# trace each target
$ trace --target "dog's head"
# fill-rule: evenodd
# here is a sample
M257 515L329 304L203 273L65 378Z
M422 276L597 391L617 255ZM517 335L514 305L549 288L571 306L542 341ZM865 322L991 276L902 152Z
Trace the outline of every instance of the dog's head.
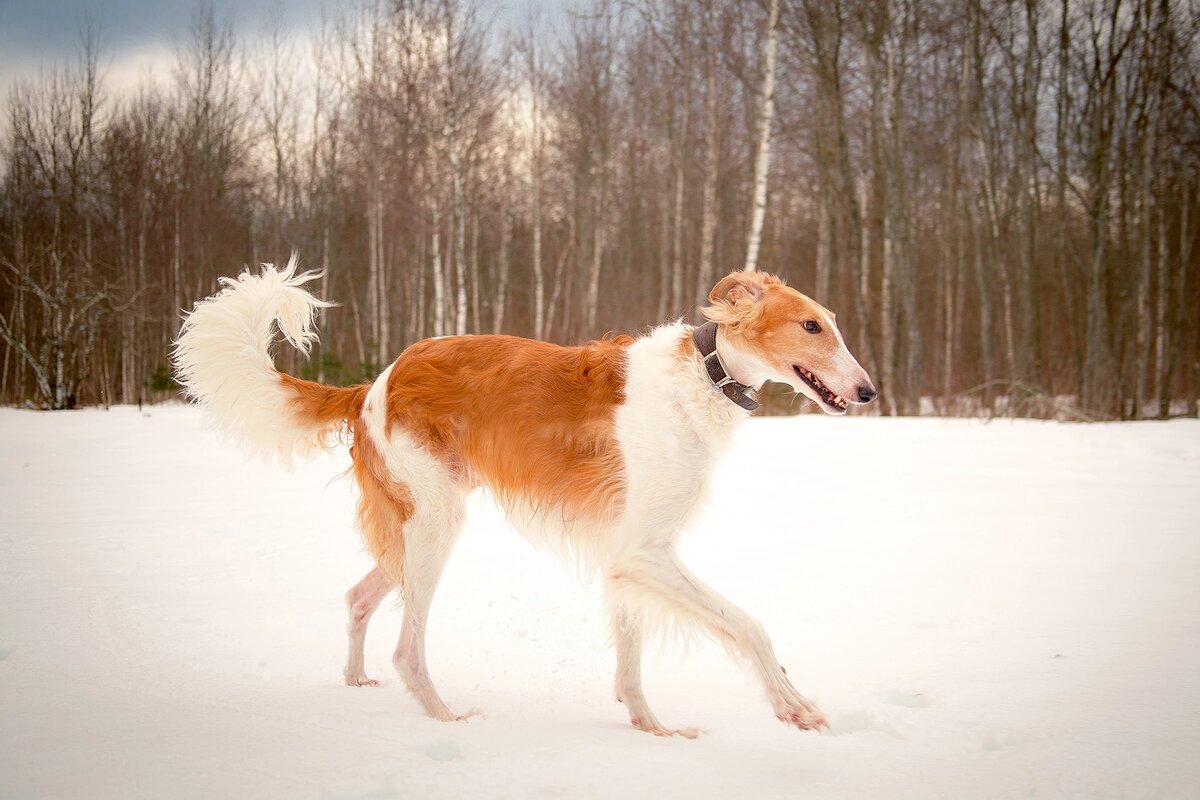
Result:
M849 351L830 311L773 276L758 272L734 272L719 281L709 295L710 305L702 309L704 316L720 325L725 346L721 356L728 356L730 374L743 383L758 386L768 380L784 384L814 400L828 414L844 414L849 403L862 404L871 402L876 396L876 391L868 375Z

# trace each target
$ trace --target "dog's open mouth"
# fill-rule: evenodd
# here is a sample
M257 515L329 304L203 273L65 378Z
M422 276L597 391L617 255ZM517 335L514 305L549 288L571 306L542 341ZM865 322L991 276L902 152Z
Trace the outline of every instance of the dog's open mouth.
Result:
M846 412L848 401L830 390L811 372L797 365L793 365L793 370L805 383L813 389L827 406L841 412Z

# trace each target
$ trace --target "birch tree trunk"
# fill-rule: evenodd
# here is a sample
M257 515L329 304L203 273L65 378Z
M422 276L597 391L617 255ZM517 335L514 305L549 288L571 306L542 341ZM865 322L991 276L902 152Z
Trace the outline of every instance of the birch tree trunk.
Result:
M537 57L537 39L531 26L528 37L528 59L527 64L531 94L531 174L532 192L531 200L532 234L531 257L534 286L534 329L534 339L543 340L547 337L545 281L542 259L543 236L542 225L542 172L541 67Z
M448 112L447 141L451 171L452 193L454 207L453 212L456 290L455 318L455 334L464 335L467 331L467 289L465 256L466 246L465 226L466 216L462 169L458 151L457 120L453 101Z
M705 149L703 165L703 180L699 263L697 277L697 302L704 304L715 281L714 256L717 217L718 143L718 115L716 33L713 21L713 0L706 0L704 12L705 54L704 68L705 73L704 120Z
M769 14L766 38L760 108L757 127L757 143L755 151L752 200L746 259L744 266L745 271L757 270L761 237L767 199L767 187L770 157L771 135L775 101L774 90L779 12L780 0L770 0Z
M505 313L507 301L510 266L510 253L513 234L513 216L506 204L502 211L502 229L499 256L496 295L494 299L492 328L494 333L502 333L504 329Z
M593 331L596 325L599 300L599 285L606 240L605 198L606 184L604 176L606 169L607 154L604 154L600 168L601 174L594 187L593 208L593 229L592 246L585 303L586 311L586 326L589 336L594 335Z
M687 78L685 66L684 87L680 124L675 150L675 180L673 204L674 208L672 229L673 233L670 291L671 300L670 305L672 315L680 313L684 304L683 292L684 278L684 229L685 225L684 204L684 188L687 157L686 153L690 114L690 82Z
M377 289L377 305L374 311L376 322L377 350L375 362L380 365L387 363L390 359L390 321L391 313L389 295L389 285L384 242L384 220L382 191L377 187L373 208L375 237L373 245L375 254Z
M435 188L430 193L432 220L431 241L430 245L434 296L434 315L433 336L446 336L446 317L445 277L442 263L440 242L441 216L440 200L437 194L435 178Z
M464 335L467 331L467 298L465 216L465 204L460 160L458 156L456 136L451 131L449 143L453 199L454 207L453 215L454 233L455 268L456 299L454 321L456 335Z
M369 358L376 364L382 363L378 356L380 348L378 317L381 302L379 294L381 285L379 255L377 245L379 238L377 210L379 189L379 177L376 169L368 168L366 186L367 258L367 291L365 304L367 333L364 338L368 341L370 349ZM374 112L370 112L366 133L368 138L367 152L370 163L378 163L379 155L377 150L378 132L374 119ZM371 102L377 102L376 98L372 97Z
M814 297L820 302L828 302L830 277L833 267L832 239L833 235L830 208L831 200L828 196L829 191L827 175L823 175L819 182L820 186L818 199L817 242L815 273Z

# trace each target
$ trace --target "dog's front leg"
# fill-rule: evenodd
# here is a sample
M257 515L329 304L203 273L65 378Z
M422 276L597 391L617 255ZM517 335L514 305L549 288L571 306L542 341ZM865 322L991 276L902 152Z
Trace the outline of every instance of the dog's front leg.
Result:
M612 616L613 634L617 653L616 692L617 700L626 705L632 726L658 736L682 736L686 738L696 738L700 732L695 728L669 729L660 723L646 701L641 684L641 663L643 632L636 616L630 614L623 608L615 606Z
M802 729L815 729L828 726L825 716L793 687L775 656L770 640L759 623L687 571L678 561L673 552L665 549L659 553L647 554L609 573L610 595L617 605L646 614L670 615L680 623L699 627L724 646L732 654L750 662L760 676L777 717L784 722Z

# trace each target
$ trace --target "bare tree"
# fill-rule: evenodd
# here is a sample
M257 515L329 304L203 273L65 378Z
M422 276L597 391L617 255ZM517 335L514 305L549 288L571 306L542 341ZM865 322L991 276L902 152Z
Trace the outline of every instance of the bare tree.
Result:
M537 339L546 338L546 284L542 258L543 248L543 167L544 137L543 122L544 66L538 41L540 36L539 20L531 14L524 33L518 42L518 48L523 52L525 73L524 81L529 93L529 169L530 181L531 253L530 257L533 285L533 336Z
M757 121L757 143L755 148L753 190L746 258L744 268L747 272L757 269L763 221L766 209L771 138L775 101L775 81L777 40L780 0L770 0L766 39L763 60L762 85L760 92L760 109Z
M6 362L15 354L17 362L32 374L37 397L52 409L76 407L81 383L88 379L106 292L94 270L93 216L96 199L93 194L98 169L95 143L100 92L97 64L101 53L92 27L83 34L79 65L72 69L45 73L35 82L18 84L9 99L8 185L19 194L11 250L0 254L1 279L13 301L9 313L0 310L0 340L6 344ZM25 217L35 212L20 195L32 196L48 214L40 241L30 239L36 232L25 227Z
M714 0L704 0L702 36L704 83L704 148L700 248L696 294L697 302L704 303L715 280L714 256L717 221L717 195L719 172L719 141L720 133L718 111L720 86L718 71L718 23Z

